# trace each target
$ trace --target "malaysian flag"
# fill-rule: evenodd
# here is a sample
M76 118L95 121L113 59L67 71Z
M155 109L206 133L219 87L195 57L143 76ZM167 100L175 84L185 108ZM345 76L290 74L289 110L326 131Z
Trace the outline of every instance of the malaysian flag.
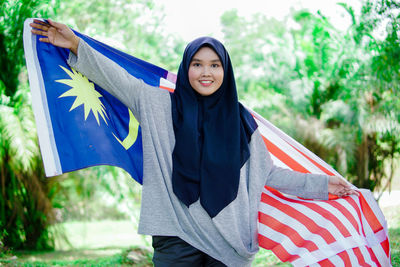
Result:
M27 19L24 28L24 46L40 147L47 177L95 165L110 165L122 167L138 182L142 182L142 152L140 127L130 111L120 102L101 88L67 65L68 50L37 41L39 37L31 34L29 24L33 19ZM271 188L265 187L262 194L259 212L259 246L271 250L282 262L289 262L296 266L390 266L390 251L386 221L370 191L360 189L360 196L351 196L344 198L330 197L328 201L309 200L283 194ZM322 160L259 115L250 110L254 117L275 165L301 172L334 175L340 175ZM95 49L120 65L132 75L151 85L173 91L176 75L161 68L126 54L84 35L75 33ZM86 86L86 92L91 91L91 102L86 106L80 97L79 86Z
M364 189L359 190L360 196L350 196L341 198L331 195L328 200L309 200L293 196L285 195L272 188L265 187L262 194L259 212L259 241L260 247L270 250L283 262L289 262L296 266L391 266L389 241L386 221L371 192ZM256 113L252 112L258 124L265 143L270 153L275 165L305 173L339 175L333 168L303 146Z

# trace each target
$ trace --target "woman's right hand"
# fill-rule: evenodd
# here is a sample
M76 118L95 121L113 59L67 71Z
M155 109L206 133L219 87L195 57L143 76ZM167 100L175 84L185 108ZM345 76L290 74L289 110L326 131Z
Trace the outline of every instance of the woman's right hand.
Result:
M77 55L77 51L80 38L74 34L72 30L64 24L58 23L48 19L49 24L40 20L34 19L34 23L30 23L31 28L32 26L31 32L38 35L45 36L43 38L39 38L39 41L49 43L59 47L70 49L70 51Z

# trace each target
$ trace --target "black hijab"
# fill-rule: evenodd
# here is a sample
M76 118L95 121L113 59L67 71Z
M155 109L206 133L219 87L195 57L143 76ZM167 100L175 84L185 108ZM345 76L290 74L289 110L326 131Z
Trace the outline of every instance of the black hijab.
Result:
M189 43L185 50L178 72L175 92L171 94L173 127L176 141L172 157L173 161L172 184L175 195L188 207L200 198L200 203L210 216L214 217L224 208L236 198L239 185L240 169L250 156L249 147L251 136L257 127L257 125L252 116L238 101L235 81L230 58L225 48L218 40L208 37L201 37ZM219 57L223 67L224 75L221 87L210 96L201 96L191 87L188 76L188 72L191 60L198 50L205 46L212 48Z

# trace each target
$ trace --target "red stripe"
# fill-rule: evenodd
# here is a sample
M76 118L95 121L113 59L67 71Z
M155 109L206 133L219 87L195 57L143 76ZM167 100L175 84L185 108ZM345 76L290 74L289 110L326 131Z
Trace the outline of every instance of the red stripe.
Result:
M361 214L359 204L358 206L356 202L355 202L353 198L345 198L346 201L353 207L356 212L357 212L360 223L361 230L364 237L366 236L363 223L362 216Z
M389 240L387 237L385 240L381 242L381 245L387 256L388 258L390 254L390 249Z
M336 175L330 171L315 161L300 150L298 149L294 146L289 143L288 144L290 145L305 157L310 161L317 167L326 174L332 176Z
M328 201L316 201L313 203L303 201L289 198L283 195L276 190L270 190L272 194L276 196L289 202L300 204L305 206L319 214L327 220L331 222L340 232L344 237L348 237L352 235L350 233L344 225L336 216L336 215L315 203L323 202L328 203Z
M370 264L366 263L366 262L363 255L362 254L359 248L360 247L357 247L353 248L353 250L357 258L359 265L359 266L363 266L367 267L371 266Z
M375 253L373 251L370 247L366 246L367 249L371 257L371 258L375 263L378 267L382 266L376 257ZM386 240L388 240L387 238Z
M345 267L351 267L352 265L352 263L347 251L346 250L341 252L337 255L343 260Z
M170 92L174 92L174 89L173 89L169 87L163 86L159 86L159 88L167 90Z
M321 264L320 265L320 266L325 267L335 267L335 266L329 259L325 259L317 263Z
M361 193L359 199L360 199L360 203L361 209L367 221L374 233L376 233L381 230L383 229L383 227L380 223L378 219L375 215L374 213L365 199Z
M328 201L325 203L329 204L339 210L349 221L353 226L357 233L361 235L360 230L359 224L350 211L345 207L343 205L336 201ZM348 198L352 198L350 197L345 197Z
M369 225L374 233L376 233L384 229L383 227L374 213L362 194L361 193L359 198L360 200L361 209ZM381 246L388 258L389 256L390 258L390 247L388 243L388 239L384 240L386 241L381 242ZM369 252L371 253L372 252L373 254L373 251Z
M283 162L290 168L295 171L301 172L304 173L310 173L310 171L305 168L291 157L291 156L286 153L279 148L262 135L264 141L267 147L268 151L274 155L276 157Z
M303 239L296 230L287 225L282 223L271 216L268 215L263 213L259 212L259 222L282 234L289 238L297 247L307 248L306 249L311 252L317 250L318 250L318 246L313 242L308 240Z
M258 235L259 240L259 244L263 244L263 247L269 250L272 250L277 257L283 262L288 262L286 261L292 262L300 258L298 255L293 255L287 252L285 248L280 244L262 235Z
M302 213L298 211L289 205L285 204L266 194L262 192L261 201L274 207L278 209L287 215L298 221L304 225L310 232L320 236L324 239L327 244L330 244L336 241L332 235L327 229L323 228L318 225L311 219Z
M353 206L353 207L356 211L358 215L359 219L361 223L361 228L363 236L366 237L364 226L361 213L360 210L360 208L354 200L353 198L345 198L345 199L349 204ZM370 255L372 260L378 265L376 266L381 266L381 265L376 257L375 253L373 251L370 247L366 247Z

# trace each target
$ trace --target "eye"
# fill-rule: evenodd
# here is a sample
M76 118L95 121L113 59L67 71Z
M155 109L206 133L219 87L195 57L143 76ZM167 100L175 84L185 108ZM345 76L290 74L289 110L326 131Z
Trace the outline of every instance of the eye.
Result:
M193 65L191 66L196 67L200 67L200 63L195 62L191 64Z
M212 68L216 68L220 67L220 65L215 63L211 65Z

